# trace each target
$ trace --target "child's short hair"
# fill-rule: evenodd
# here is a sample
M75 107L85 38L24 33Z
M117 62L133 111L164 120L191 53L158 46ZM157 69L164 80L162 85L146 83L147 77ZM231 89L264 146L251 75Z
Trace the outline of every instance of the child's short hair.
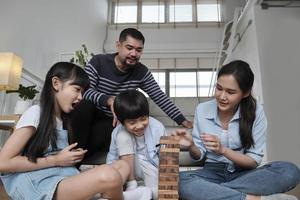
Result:
M128 90L122 92L118 95L116 97L113 105L114 107L114 111L118 120L123 124L126 119L134 119L145 116L149 116L149 105L147 100L145 96L140 92L136 90Z

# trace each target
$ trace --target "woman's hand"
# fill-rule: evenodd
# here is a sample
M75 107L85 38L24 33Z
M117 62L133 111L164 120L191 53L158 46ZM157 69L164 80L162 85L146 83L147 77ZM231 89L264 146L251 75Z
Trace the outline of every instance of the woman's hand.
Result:
M220 141L219 137L216 135L209 134L205 133L202 133L200 136L200 137L202 140L207 149L219 154L224 154L226 150L226 147L223 146Z
M84 157L84 154L88 151L81 148L77 148L76 150L77 143L73 143L55 155L56 165L59 166L72 166L76 164L77 163L81 162Z
M192 147L193 145L194 147L194 142L192 136L187 130L183 129L178 129L176 130L171 133L171 136L173 136L177 139L179 140L179 144L185 148L189 148L188 149Z

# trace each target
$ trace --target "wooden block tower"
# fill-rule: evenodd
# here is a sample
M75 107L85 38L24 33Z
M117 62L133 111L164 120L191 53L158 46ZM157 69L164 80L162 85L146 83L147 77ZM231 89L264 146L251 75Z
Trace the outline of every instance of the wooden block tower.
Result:
M160 149L160 153L159 176L159 181L158 192L159 200L178 200L179 198L178 190L179 174L179 156L180 148L178 142L174 137L170 136L162 136L160 140L161 147Z

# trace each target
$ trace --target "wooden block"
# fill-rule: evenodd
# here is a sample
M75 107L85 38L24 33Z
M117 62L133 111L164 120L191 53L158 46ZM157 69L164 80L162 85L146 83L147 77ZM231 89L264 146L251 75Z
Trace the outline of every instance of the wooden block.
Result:
M162 181L158 184L164 186L174 185L177 185L178 183L178 181Z
M178 142L179 141L173 138L175 137L167 136L163 136L160 140L161 145L160 152L159 178L158 192L159 200L174 200L179 198L178 190L179 172L179 154L180 150Z
M171 167L162 165L162 168L159 169L160 174L163 175L167 176L178 175L179 171L179 168L178 167L174 168L176 167Z
M159 198L159 200L178 200L178 198Z
M160 200L162 198L169 199L178 199L179 197L178 193L177 191L169 190L160 190L158 195Z
M159 182L162 181L177 181L178 179L178 177L174 175L173 177L171 176L160 176L159 178Z
M178 192L176 191L164 190L160 190L159 193L161 195L167 195L165 194L170 195L178 195Z
M170 153L174 152L178 152L179 154L180 150L179 148L161 148L161 152L170 152Z
M160 139L160 144L178 144L179 141L178 140L176 137L168 136L162 136Z

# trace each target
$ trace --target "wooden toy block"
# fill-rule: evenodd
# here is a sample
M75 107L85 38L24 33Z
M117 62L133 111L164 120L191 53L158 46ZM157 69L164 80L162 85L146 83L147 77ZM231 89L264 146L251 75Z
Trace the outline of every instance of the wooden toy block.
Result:
M179 155L180 147L176 138L171 136L162 136L160 140L160 156L159 175L159 179L158 194L159 200L178 200L179 196L178 192L179 172Z

